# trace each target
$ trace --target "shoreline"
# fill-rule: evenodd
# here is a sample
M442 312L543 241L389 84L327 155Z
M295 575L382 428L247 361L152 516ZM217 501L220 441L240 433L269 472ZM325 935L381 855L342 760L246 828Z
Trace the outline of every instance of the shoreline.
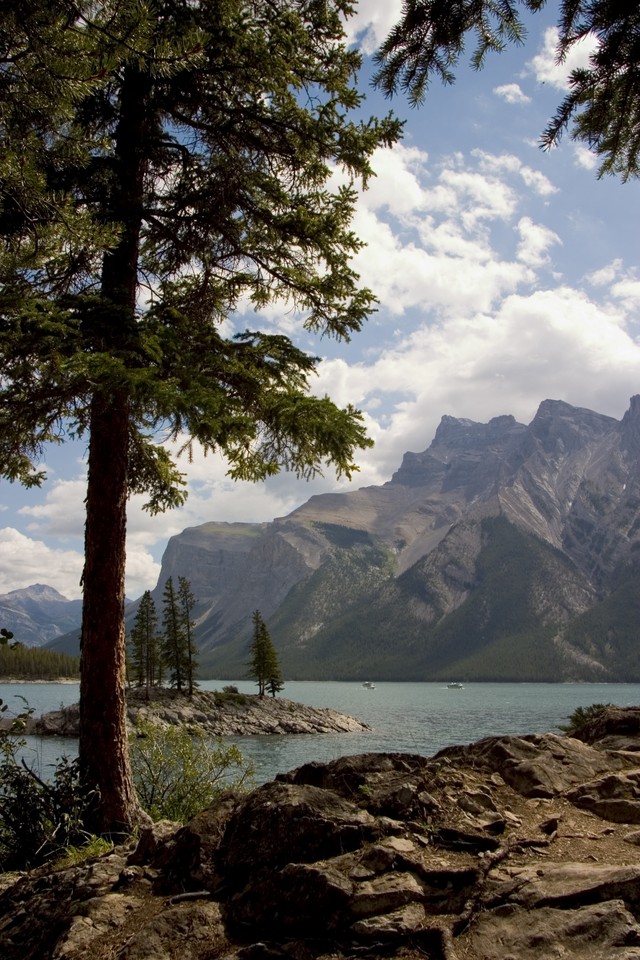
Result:
M57 684L64 685L79 684L81 678L63 677L48 679L37 679L8 677L0 677L0 685L6 684L17 685L48 684Z
M153 691L153 696L147 701L145 691L136 689L127 691L127 718L129 730L134 731L136 724L148 722L161 727L182 725L200 728L214 736L286 735L365 732L371 730L369 726L353 717L330 708L313 707L280 697L261 697L257 694L226 694L215 691L194 691L192 697L174 690L163 688ZM28 735L55 737L77 737L79 729L79 705L76 703L29 719L23 732Z

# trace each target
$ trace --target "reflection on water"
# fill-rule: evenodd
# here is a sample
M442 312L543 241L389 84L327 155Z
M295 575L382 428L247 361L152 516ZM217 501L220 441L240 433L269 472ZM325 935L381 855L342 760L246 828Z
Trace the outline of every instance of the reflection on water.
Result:
M371 726L369 732L319 735L238 737L232 739L255 764L257 782L262 782L311 760L327 761L353 753L390 751L413 752L429 756L448 744L472 742L486 736L556 731L577 706L609 702L624 706L640 704L640 684L511 684L469 683L459 691L437 683L377 683L373 691L357 683L323 682L288 682L283 692L286 698L313 706L328 707L353 715ZM38 714L78 701L78 684L0 684L0 697L14 710L23 708L18 695L25 697ZM30 739L29 749L40 765L50 764L63 754L74 755L77 748L76 740ZM255 687L251 681L202 681L201 688L207 690L220 689L228 682L234 683L241 692L254 693Z

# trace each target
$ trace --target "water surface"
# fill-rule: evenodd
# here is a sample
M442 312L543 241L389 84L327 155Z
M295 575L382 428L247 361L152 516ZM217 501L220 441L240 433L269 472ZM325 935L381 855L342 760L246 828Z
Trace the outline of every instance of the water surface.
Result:
M400 751L431 755L447 745L472 742L486 736L556 731L577 707L598 703L612 703L623 706L640 704L640 684L590 684L468 683L461 690L449 689L444 683L376 683L375 689L367 689L357 682L287 682L282 695L291 700L318 707L329 707L354 716L368 724L371 729L363 733L232 738L257 767L257 780L261 782L311 760L327 761L345 755L364 752ZM0 684L0 697L15 711L22 709L24 697L37 715L76 702L78 698L78 684ZM46 766L63 754L74 755L78 744L72 740L30 738L29 748L41 765ZM201 681L202 690L220 689L231 682L242 692L255 693L252 681Z

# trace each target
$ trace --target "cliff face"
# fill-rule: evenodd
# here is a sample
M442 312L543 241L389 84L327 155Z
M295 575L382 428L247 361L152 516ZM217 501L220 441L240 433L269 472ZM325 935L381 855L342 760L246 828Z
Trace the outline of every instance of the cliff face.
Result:
M428 450L406 454L397 472L383 486L316 496L284 518L262 525L212 523L188 530L169 541L157 591L169 575L187 575L199 600L197 611L201 663L218 675L241 675L245 668L252 610L260 608L277 643L286 676L300 678L603 680L640 680L634 654L636 590L640 549L640 397L634 397L622 421L558 401L544 400L530 425L519 424L512 416L498 416L486 424L444 416Z
M198 600L195 612L201 666L212 675L245 676L253 610L259 609L268 622L287 678L575 680L640 680L640 664L636 656L640 576L640 399L638 395L621 421L558 401L544 400L530 425L519 424L512 416L499 416L485 424L444 415L428 450L407 454L390 481L379 487L315 496L286 517L262 524L214 522L186 530L168 542L155 595L159 607L166 578L186 575ZM48 644L70 650L78 646L76 633L65 647L60 640Z

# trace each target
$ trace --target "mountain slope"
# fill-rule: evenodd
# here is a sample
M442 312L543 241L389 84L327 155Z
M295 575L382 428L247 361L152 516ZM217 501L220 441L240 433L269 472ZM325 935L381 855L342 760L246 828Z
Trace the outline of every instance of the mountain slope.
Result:
M69 600L53 588L42 584L35 584L26 588L15 590L0 596L0 626L14 633L15 639L28 646L40 646L77 628L80 623L82 604L80 600Z
M593 641L585 651L570 628L599 609L604 618L625 607L619 589L640 549L640 397L634 397L622 422L560 401L545 400L529 426L502 415L485 424L444 416L431 446L421 454L408 453L388 484L345 493L316 496L284 518L262 526L248 555L241 580L231 585L230 597L210 604L204 596L200 628L203 664L218 675L241 675L249 636L248 617L253 608L261 608L279 647L285 674L292 677L519 679L630 679L635 669L632 656Z
M640 566L640 396L635 396L622 421L559 401L544 400L528 426L505 414L484 424L444 415L431 445L421 453L407 453L391 480L381 486L315 496L287 516L266 524L207 524L186 530L168 543L155 596L159 606L166 577L184 575L193 583L201 666L209 676L238 677L245 675L253 609L260 609L278 649L286 678L562 680L640 679L635 661L638 570Z

